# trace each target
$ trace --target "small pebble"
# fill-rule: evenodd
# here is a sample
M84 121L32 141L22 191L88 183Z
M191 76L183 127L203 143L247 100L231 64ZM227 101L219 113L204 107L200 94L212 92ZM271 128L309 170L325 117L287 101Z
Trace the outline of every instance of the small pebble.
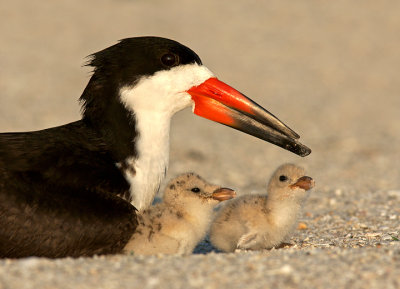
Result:
M307 224L303 223L304 222L299 222L297 228L299 230L304 230L308 229L308 228Z

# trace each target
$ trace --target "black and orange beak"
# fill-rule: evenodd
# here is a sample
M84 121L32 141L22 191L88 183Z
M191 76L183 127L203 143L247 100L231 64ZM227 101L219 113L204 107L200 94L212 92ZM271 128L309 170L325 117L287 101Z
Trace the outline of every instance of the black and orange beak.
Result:
M210 78L198 86L193 87L187 91L191 96L194 102L194 113L198 115L211 120L231 127L256 137L274 144L301 156L308 156L312 151L306 146L298 142L299 135L292 130L272 114L243 94L216 78Z

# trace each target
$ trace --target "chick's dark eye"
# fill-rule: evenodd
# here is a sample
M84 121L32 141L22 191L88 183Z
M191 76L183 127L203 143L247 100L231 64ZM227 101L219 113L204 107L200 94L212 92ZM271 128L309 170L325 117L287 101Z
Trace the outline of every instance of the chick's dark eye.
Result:
M200 192L200 189L197 187L195 187L191 189L191 191L196 193Z
M283 182L288 180L288 177L284 175L281 175L279 178L280 181Z
M178 56L172 53L165 53L161 58L161 62L166 66L171 67L177 64L178 64Z

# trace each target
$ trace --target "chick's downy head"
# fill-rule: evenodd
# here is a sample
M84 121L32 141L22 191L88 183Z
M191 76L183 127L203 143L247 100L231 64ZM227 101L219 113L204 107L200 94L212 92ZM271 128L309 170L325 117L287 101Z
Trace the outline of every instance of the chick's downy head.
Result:
M274 199L284 200L285 199L298 200L300 201L304 199L307 194L307 191L314 187L315 184L313 179L305 175L305 171L303 168L293 164L284 164L279 167L274 173L269 181L267 190L269 198Z
M200 201L203 203L216 204L221 201L227 200L235 197L236 193L232 190L228 188L222 188L219 186L211 184L207 182L202 178L198 175L194 173L187 173L180 175L168 183L164 195L164 202L172 204L175 203L196 202Z

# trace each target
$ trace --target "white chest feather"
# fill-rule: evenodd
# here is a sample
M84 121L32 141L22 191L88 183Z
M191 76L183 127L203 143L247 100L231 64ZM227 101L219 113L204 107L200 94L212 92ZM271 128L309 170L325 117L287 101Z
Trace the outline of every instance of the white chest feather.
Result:
M162 118L158 119L154 118L142 118L137 124L140 135L136 143L136 148L138 155L138 159L130 158L126 160L126 164L135 170L126 170L125 175L131 186L130 191L132 199L132 204L140 211L151 205L155 195L158 191L161 182L165 176L169 161L169 129L170 121Z
M300 205L293 202L287 202L289 203L282 202L275 206L274 210L272 210L271 215L276 228L280 231L284 232L287 230L291 230L297 219L301 207Z
M133 86L122 87L120 90L120 97L126 108L134 114L136 122L137 138L131 142L135 146L137 153L137 158L130 158L124 161L130 168L125 171L125 176L130 185L130 192L132 199L132 204L140 211L150 206L168 167L169 157L169 142L170 120L174 113L192 104L191 96L186 92L192 87L199 85L214 75L206 67L195 64L187 64L189 65L178 66L168 70L160 71L149 77L145 77L141 79Z

